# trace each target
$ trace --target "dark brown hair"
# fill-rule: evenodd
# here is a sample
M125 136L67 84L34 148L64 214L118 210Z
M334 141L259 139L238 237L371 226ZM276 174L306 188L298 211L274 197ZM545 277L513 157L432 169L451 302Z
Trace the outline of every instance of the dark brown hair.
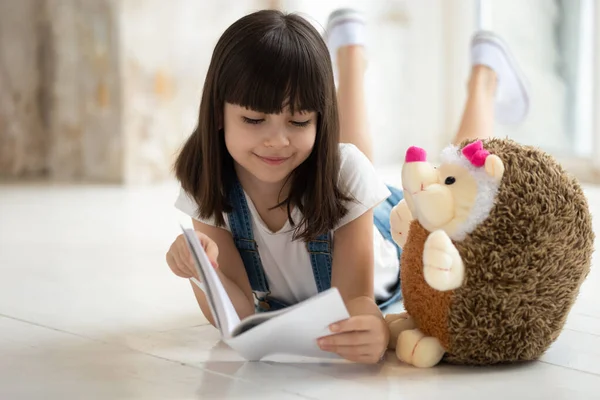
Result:
M279 206L286 206L291 223L291 205L298 207L304 216L295 230L295 239L309 240L332 229L347 212L344 202L348 200L337 184L340 165L339 152L339 124L335 88L329 50L317 30L302 17L273 10L263 10L242 17L227 29L216 44L204 85L197 126L185 144L175 164L176 175L184 190L193 197L199 206L198 215L203 218L214 218L218 226L224 225L223 212L232 212L227 197L236 177L232 158L226 149L223 132L218 129L223 120L224 102L231 103L264 113L273 114L281 113L286 105L292 111L315 111L318 115L316 139L311 155L290 174L291 184L289 195Z

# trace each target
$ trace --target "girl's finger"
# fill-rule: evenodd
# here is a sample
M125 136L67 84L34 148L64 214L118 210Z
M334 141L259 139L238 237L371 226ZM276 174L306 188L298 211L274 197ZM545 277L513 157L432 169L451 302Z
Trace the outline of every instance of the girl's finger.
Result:
M207 236L203 235L198 235L202 245L209 259L215 268L219 267L217 262L219 253L218 247L214 241Z
M339 334L330 335L319 339L318 342L319 346L348 346L367 345L377 343L377 339L372 332L365 331L353 332L347 332Z
M181 270L175 258L170 251L167 255L167 261L170 268L174 274L180 277L184 278L188 278L187 273Z
M376 324L381 322L377 317L370 315L358 315L342 321L335 323L330 326L330 330L334 333L339 333L357 331L367 331L372 329Z
M376 364L381 360L382 356L382 352L376 347L370 346L366 346L361 348L354 352L341 351L337 354L348 360L361 363L370 364Z
M359 346L341 346L326 348L323 350L335 353L345 359L354 361L362 358L366 358L370 357L376 358L375 354L377 350L377 346L371 345L361 345Z
M193 259L188 247L186 243L180 242L177 248L178 257L184 265L184 266L190 273L195 274L195 268Z
M181 256L180 252L176 251L175 250L172 254L177 266L179 270L182 274L181 276L187 278L194 276L194 273L192 273L184 261L184 260Z
M169 267L172 271L174 273L178 276L181 276L181 272L174 257L173 256L172 251L169 251L166 255L166 260Z

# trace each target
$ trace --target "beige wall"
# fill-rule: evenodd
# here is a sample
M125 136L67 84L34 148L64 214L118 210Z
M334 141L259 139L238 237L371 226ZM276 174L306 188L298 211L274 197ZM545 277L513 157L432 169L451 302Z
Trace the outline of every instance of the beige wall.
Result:
M47 168L48 138L44 131L40 112L39 101L44 97L40 71L44 69L44 55L39 52L37 39L45 33L43 21L39 20L35 0L23 0L19 1L1 0L0 5L0 175L9 176L35 175L41 173Z
M228 0L218 2L183 0L0 0L0 178L9 179L28 176L47 177L53 180L117 183L144 183L160 181L170 177L174 155L195 124L203 80L214 45L224 29L237 18L255 9L277 5L274 1Z
M73 0L0 0L0 60L2 66L0 84L1 100L0 115L2 127L0 131L0 173L3 177L44 176L57 180L79 180L109 182L122 182L123 158L124 151L121 124L119 58L117 13L113 2L102 0L77 1Z
M120 29L119 36L123 123L121 127L125 147L123 176L126 182L150 182L164 179L170 176L174 157L182 142L192 131L196 124L202 88L214 46L225 29L238 18L254 10L271 6L272 1L240 0L202 1L194 0L128 0L119 3Z

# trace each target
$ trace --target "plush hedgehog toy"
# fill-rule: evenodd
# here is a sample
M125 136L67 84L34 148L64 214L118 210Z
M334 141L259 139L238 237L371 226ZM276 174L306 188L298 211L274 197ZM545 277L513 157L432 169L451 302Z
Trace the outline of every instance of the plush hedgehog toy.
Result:
M404 199L393 210L390 217L394 240L402 247L401 276L403 298L407 313L386 316L391 332L390 346L402 361L420 367L432 367L443 359L451 363L481 365L532 360L542 355L559 334L590 267L594 237L591 218L585 197L579 185L550 156L539 150L507 140L494 139L486 141L465 142L461 147L449 147L443 151L440 166L436 168L426 161L424 150L413 147L408 150L402 172Z

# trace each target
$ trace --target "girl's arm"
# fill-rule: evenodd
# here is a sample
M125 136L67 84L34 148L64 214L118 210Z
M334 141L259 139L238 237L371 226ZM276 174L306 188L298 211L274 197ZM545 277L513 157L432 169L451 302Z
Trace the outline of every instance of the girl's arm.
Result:
M383 318L382 314L374 300L374 261L373 238L373 212L369 211L335 231L332 272L332 286L337 287L342 296L351 316L369 314Z
M208 236L217 244L219 251L217 272L241 320L255 312L252 292L246 272L241 258L237 249L234 244L232 236L228 231L193 220L194 229ZM200 307L204 315L214 327L215 324L214 320L204 293L196 285L192 284L193 291Z
M323 350L333 352L351 361L367 363L377 363L385 353L389 338L389 330L374 299L374 261L373 238L373 213L370 211L335 231L332 273L332 286L338 288L351 317L344 321L334 324L331 328L332 335L319 339L319 345Z

